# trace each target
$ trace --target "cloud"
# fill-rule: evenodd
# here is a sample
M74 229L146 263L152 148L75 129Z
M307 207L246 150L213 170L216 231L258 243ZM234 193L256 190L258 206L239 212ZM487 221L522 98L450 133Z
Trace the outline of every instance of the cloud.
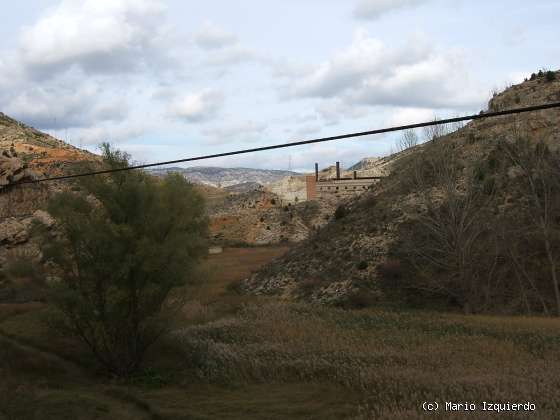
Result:
M433 109L423 108L396 108L393 112L389 119L387 121L386 126L396 126L407 125L432 120L436 117Z
M377 19L381 16L387 13L395 10L418 6L427 1L428 0L361 0L354 10L354 17L361 19L372 20Z
M200 30L195 34L194 39L195 43L201 48L210 50L219 49L236 44L237 40L236 36L226 31L212 22L206 21Z
M209 144L216 145L221 144L225 144L233 140L249 142L259 140L261 139L263 134L268 127L267 124L253 121L242 121L240 122L231 123L220 127L210 128L203 130L203 134L209 138Z
M169 114L186 122L190 123L194 123L206 121L215 117L222 106L225 100L223 93L214 89L204 89L206 90L191 94L179 99L170 107Z
M319 103L316 108L317 114L321 116L325 123L330 126L339 124L342 120L351 119L356 119L364 117L368 115L368 110L362 106L350 106L342 100L337 98L329 100L325 100Z
M318 134L322 131L322 126L315 124L308 124L303 126L302 126L295 130L294 135L295 135L299 137L306 137Z
M470 108L478 106L486 95L470 79L464 51L451 49L439 50L420 34L401 45L386 45L382 41L370 37L367 31L361 29L356 31L352 44L347 48L336 53L328 60L317 66L304 77L290 78L284 89L289 90L293 98L300 98L304 97L343 100L347 106L366 105L423 107L432 108Z
M240 44L236 36L228 32L222 28L211 22L207 21L203 25L201 29L194 35L194 41L196 45L205 51L206 57L203 61L203 65L218 67L224 67L224 71L229 66L243 63L260 59L259 56L255 51Z
M429 55L430 50L425 41L420 38L399 47L392 46L388 47L381 41L370 37L367 31L363 29L355 31L352 44L347 48L337 52L328 60L317 66L297 81L293 86L293 93L298 96L323 97L330 97L359 84L369 75L376 74L382 77L387 77L391 72L393 66L406 66L422 60Z
M53 129L85 127L106 121L122 121L128 116L128 104L122 99L116 99L108 105L99 105L100 89L93 83L84 83L78 87L72 86L48 85L50 86L33 85L28 88L13 94L5 106L6 112L18 119L23 121L30 125L44 129Z
M76 67L89 74L123 73L136 70L148 64L160 51L158 42L164 34L162 22L165 8L160 0L65 0L41 17L35 24L23 28L19 47L21 60L25 69L32 77L40 79L47 78L53 74Z
M113 125L99 125L92 127L83 128L76 132L69 135L73 144L98 145L104 142L116 143L127 142L142 136L147 132L147 128L141 124L136 125L128 123Z
M251 61L258 60L258 54L251 49L237 45L236 45L229 48L225 48L215 52L208 56L204 63L211 66L227 67L228 66L245 63Z

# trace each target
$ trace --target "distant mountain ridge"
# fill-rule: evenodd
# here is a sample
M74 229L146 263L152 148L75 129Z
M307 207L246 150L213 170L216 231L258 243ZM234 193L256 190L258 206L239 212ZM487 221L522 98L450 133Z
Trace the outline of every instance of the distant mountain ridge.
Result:
M185 168L175 167L170 167L172 168L156 169L149 171L153 174L162 176L171 172L176 172L181 174L187 179L194 183L223 188L246 183L255 183L265 185L275 182L289 176L296 176L301 174L296 172L280 170L270 170L246 168L198 167Z

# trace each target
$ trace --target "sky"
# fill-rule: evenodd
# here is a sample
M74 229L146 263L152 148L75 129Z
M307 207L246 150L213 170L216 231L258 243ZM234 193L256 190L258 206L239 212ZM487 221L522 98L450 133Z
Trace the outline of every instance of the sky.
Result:
M556 0L346 0L204 0L21 0L3 5L0 32L0 111L77 146L94 151L105 140L130 153L136 162L147 163L335 135L473 113L485 108L493 90L501 90L540 69L560 69L559 27L560 3ZM204 161L196 165L312 171L315 161L323 167L339 161L346 167L365 157L382 156L393 152L399 135L395 133Z

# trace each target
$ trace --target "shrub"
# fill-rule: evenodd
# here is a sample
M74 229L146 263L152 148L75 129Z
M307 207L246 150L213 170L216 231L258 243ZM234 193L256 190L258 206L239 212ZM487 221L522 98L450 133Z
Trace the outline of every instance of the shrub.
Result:
M344 309L361 309L373 306L377 302L377 298L368 290L364 289L358 289L346 295L342 300L337 303L337 307L338 306Z
M310 296L313 292L321 287L323 283L323 280L319 278L310 278L299 282L298 286L298 290L305 296Z
M556 73L552 71L547 71L545 75L545 80L548 82L552 82L556 80Z
M361 260L357 265L357 269L359 270L363 270L367 269L368 265L368 262L364 260Z
M390 280L397 280L401 278L403 274L403 268L401 262L397 260L391 259L386 261L378 266L378 272L383 279Z
M13 254L9 260L4 270L4 272L8 279L23 279L37 281L42 280L42 269L36 260L36 256L30 253L20 251Z
M231 293L234 294L242 294L242 293L244 289L244 284L243 279L242 279L231 282L227 285L226 290Z
M483 190L484 194L489 195L490 195L494 192L496 184L496 181L494 177L489 177L484 180L483 186Z
M103 176L84 178L80 182L86 192L97 198L96 203L77 193L63 192L53 197L49 203L49 213L55 218L63 233L61 237L53 237L45 228L43 232L43 255L60 273L61 281L53 286L50 295L51 302L60 315L56 326L64 332L76 336L87 345L98 362L110 373L117 376L130 376L140 368L145 352L168 328L169 322L163 314L181 304L182 298L173 295L173 290L186 284L197 261L207 253L207 223L203 199L185 179L177 174L170 174L160 182L141 171L119 171ZM104 161L108 170L129 167L129 155L113 150L106 143L103 147Z
M348 212L346 207L343 205L339 205L335 211L334 216L336 220L339 220L343 218L347 215Z

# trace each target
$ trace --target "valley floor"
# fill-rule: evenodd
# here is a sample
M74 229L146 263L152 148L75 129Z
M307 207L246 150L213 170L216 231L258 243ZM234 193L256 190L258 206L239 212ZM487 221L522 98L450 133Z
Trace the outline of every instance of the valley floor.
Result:
M223 254L211 256L198 275L207 280L187 290L190 300L174 326L174 332L151 351L143 374L128 383L106 379L98 373L87 351L72 339L48 333L44 321L49 314L42 303L0 304L0 419L312 419L425 418L422 402L476 402L532 402L537 409L527 417L539 419L555 418L560 410L560 358L560 321L555 319L516 317L463 316L458 314L370 309L350 311L277 301L271 297L246 296L237 292L235 285L251 271L287 250L283 247L225 249ZM449 413L439 410L440 418L488 418L489 412ZM513 418L526 418L519 411Z

